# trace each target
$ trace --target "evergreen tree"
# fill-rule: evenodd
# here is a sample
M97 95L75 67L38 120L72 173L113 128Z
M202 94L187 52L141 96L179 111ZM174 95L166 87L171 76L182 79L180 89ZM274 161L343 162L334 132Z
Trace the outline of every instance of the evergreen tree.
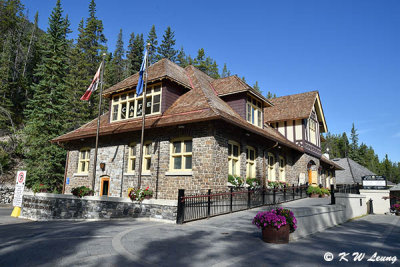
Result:
M266 95L266 98L269 99L276 98L276 94L274 93L273 95L269 90Z
M150 31L148 36L147 43L151 45L149 46L148 51L148 59L150 64L154 64L157 60L157 55L156 53L158 49L157 44L158 44L156 32L155 25L152 25L152 27Z
M358 163L361 163L361 159L359 154L358 139L357 128L356 130L355 126L353 122L351 132L351 136L350 138L351 142L349 152L349 157Z
M175 51L174 45L175 46L174 32L171 30L170 26L168 26L163 37L162 43L160 45L157 50L158 50L158 59L166 58L172 61L173 62L175 62L177 53L178 53L176 49Z
M202 48L198 50L198 52L197 56L193 61L193 65L200 70L204 72L207 72L208 69L206 64L205 57L205 52L203 48Z
M144 43L143 34L138 35L140 34L135 35L133 32L130 37L130 39L128 47L127 55L128 67L127 65L128 71L128 75L126 76L129 76L137 72L139 72L143 59L144 47Z
M181 49L180 49L176 59L176 63L183 68L184 68L189 65L188 58L187 60L186 55L184 51L183 47L182 45Z
M25 162L28 174L27 177L27 185L30 187L37 183L42 183L48 185L52 191L60 191L62 186L64 170L65 156L65 150L49 142L52 139L64 133L65 129L64 123L66 118L65 113L67 105L65 85L66 84L67 64L67 32L65 20L62 16L62 11L60 0L58 0L49 18L49 25L43 49L43 56L42 61L35 72L35 76L38 77L39 83L33 85L33 98L29 101L26 112L27 116L26 126L24 130L25 136L26 159Z
M253 88L258 92L261 93L261 90L258 84L258 81L256 81L254 85L253 84Z
M231 76L231 74L229 70L228 71L227 66L225 62L224 65L221 76L221 78L225 78Z
M241 78L242 81L246 83L246 80L244 76Z
M111 62L109 63L111 71L111 72L108 73L108 80L107 78L108 83L112 85L117 83L123 80L124 76L124 71L125 63L123 58L125 53L124 48L122 32L122 28L119 32L115 50Z

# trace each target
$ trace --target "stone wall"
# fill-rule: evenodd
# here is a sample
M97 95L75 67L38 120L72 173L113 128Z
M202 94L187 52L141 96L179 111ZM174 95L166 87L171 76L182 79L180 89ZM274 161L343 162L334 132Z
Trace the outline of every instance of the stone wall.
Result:
M13 200L14 194L14 187L5 185L0 185L0 204L11 204Z
M44 193L32 194L28 193L23 196L23 205L20 218L23 218L42 221L61 219L81 220L82 219L101 219L124 218L149 218L176 222L177 205L176 201L164 201L152 199L145 200L141 203L133 202L129 199L125 198L107 197L85 197L81 199L71 195L61 195Z

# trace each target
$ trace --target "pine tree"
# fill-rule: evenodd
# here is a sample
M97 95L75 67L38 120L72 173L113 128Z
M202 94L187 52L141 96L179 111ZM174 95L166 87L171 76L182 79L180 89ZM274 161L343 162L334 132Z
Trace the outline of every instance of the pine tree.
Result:
M179 53L174 48L175 44L174 33L171 29L170 26L168 26L163 37L163 38L162 42L158 48L158 59L166 58L174 62L175 62L177 53Z
M231 76L231 74L229 70L228 71L227 66L225 62L224 65L221 76L221 78L225 78Z
M261 93L261 90L258 84L258 81L256 81L254 85L253 84L253 88L258 92Z
M10 94L11 88L11 69L12 61L11 63L12 49L12 43L11 36L9 36L4 40L3 49L0 55L0 106L4 109L2 113L0 113L0 129L6 129L9 121L9 116L13 117L12 111L13 109L13 104L11 100L11 92Z
M115 50L111 62L109 63L111 66L111 73L108 73L107 79L108 83L112 85L117 83L123 80L124 76L123 78L124 73L125 63L123 58L125 53L124 48L122 30L121 28L119 32Z
M205 52L203 48L200 48L198 51L197 57L193 60L193 65L200 70L204 72L207 72L208 68L207 67L206 61Z
M183 68L186 68L184 67L188 66L188 58L187 60L186 55L184 51L184 50L182 45L181 49L180 49L176 59L176 63Z
M128 44L127 59L128 63L127 67L128 69L127 76L129 76L139 71L143 60L144 44L143 34L138 35L140 34L135 35L133 32L130 37L129 46Z
M362 164L361 163L361 159L359 153L358 140L357 128L356 130L355 126L353 122L351 132L351 136L350 138L351 142L349 152L349 157L358 163Z
M150 64L154 64L157 60L157 55L156 53L158 49L157 44L158 44L156 32L155 25L152 25L152 27L150 31L148 36L147 43L151 45L149 46L148 51L148 59Z
M49 142L53 138L54 138L65 132L65 121L66 117L65 112L67 106L66 91L65 89L67 69L67 49L68 45L66 33L67 32L65 20L62 16L62 11L60 0L58 0L49 18L49 25L43 49L43 56L42 61L35 72L35 76L39 78L39 83L33 85L33 98L29 101L26 112L27 116L26 126L24 130L25 136L25 140L26 158L25 162L28 174L27 177L27 184L30 188L33 184L42 183L49 186L50 190L55 191L60 191L63 180L65 157L65 150Z
M242 81L246 83L246 80L244 76L241 78Z

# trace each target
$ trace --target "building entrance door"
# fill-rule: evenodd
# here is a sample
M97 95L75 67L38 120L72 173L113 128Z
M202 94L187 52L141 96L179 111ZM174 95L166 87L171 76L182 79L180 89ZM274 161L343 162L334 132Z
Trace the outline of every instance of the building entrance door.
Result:
M100 192L100 196L107 196L109 195L110 179L109 177L103 177L105 178L101 178L101 185Z

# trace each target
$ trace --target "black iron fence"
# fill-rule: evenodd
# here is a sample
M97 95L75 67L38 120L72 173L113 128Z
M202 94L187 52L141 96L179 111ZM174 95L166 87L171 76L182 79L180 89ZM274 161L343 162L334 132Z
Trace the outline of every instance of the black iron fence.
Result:
M335 189L334 185L331 185L331 205L336 204L335 193L347 193L356 194L360 194L360 192L361 186L357 183L358 184L346 185L338 185Z
M266 205L273 205L307 197L307 185L302 186L285 186L281 188L263 188L251 190L244 189L236 189L232 188L227 192L222 192L214 193L210 190L204 194L199 194L185 195L185 189L180 189L178 193L178 200L177 223L181 224L185 222L201 219L224 214Z

